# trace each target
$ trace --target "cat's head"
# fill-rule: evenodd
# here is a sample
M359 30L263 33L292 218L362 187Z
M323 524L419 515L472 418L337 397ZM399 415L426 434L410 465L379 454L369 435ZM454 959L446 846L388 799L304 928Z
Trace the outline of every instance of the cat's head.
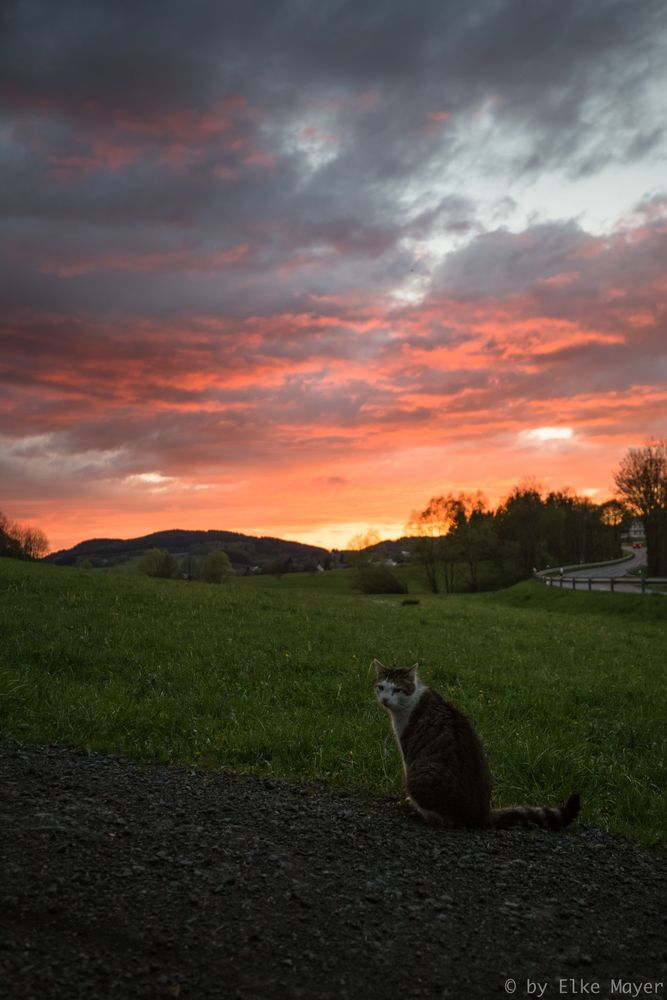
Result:
M384 665L376 658L371 665L376 674L376 681L375 690L378 701L389 710L400 709L414 693L419 681L416 664L409 668L391 668Z

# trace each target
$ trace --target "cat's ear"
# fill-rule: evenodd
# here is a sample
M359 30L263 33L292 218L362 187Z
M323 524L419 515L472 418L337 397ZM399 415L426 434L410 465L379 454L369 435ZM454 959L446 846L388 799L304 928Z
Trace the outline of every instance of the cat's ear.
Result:
M371 668L375 670L377 676L378 676L387 669L378 659L373 659L371 664Z
M414 681L417 675L418 663L415 663L408 671L408 676L410 680Z

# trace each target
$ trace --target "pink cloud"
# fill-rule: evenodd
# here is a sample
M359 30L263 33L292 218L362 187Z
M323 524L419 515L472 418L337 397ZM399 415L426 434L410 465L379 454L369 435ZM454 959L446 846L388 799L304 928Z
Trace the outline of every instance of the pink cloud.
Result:
M126 110L118 110L113 116L114 123L119 130L142 135L181 141L205 140L232 130L239 118L257 119L257 111L249 106L243 95L234 95L215 102L207 108L180 108L168 109L151 114L140 115Z
M118 172L142 161L160 164L172 170L183 171L211 161L211 168L220 176L237 176L241 167L273 167L276 157L257 145L255 137L263 116L241 95L232 95L203 107L187 107L158 109L141 113L123 108L109 109L92 100L36 97L14 93L10 98L14 108L24 108L29 115L12 132L15 141L45 155L47 159L49 177L63 183L70 183L102 171Z
M659 294L665 279L659 263L663 237L657 225L610 240L581 239L566 254L572 269L554 269L551 255L541 267L535 234L524 234L519 244L529 249L529 277L506 271L494 255L513 251L517 244L504 238L485 246L484 268L495 272L493 294L473 294L466 286L434 292L418 305L398 308L383 296L325 293L298 299L300 307L242 314L184 312L172 317L22 314L4 328L0 378L8 388L0 412L0 431L11 444L3 471L16 505L37 504L55 530L65 532L40 496L68 498L76 486L82 525L124 525L119 535L174 524L217 525L223 493L225 528L283 533L296 522L309 531L319 523L370 520L380 509L384 520L396 524L437 489L482 488L493 500L529 470L553 485L611 491L611 471L630 442L664 434L667 394L664 387L666 312ZM248 242L215 250L132 254L46 263L49 273L82 277L104 269L179 276L247 266L255 250ZM572 427L572 437L543 447L521 435L526 427ZM161 491L137 490L148 474L160 477ZM471 251L463 271L472 283L476 261ZM114 496L114 513L103 503L102 494ZM279 497L270 484L280 480ZM170 519L162 505L168 496Z

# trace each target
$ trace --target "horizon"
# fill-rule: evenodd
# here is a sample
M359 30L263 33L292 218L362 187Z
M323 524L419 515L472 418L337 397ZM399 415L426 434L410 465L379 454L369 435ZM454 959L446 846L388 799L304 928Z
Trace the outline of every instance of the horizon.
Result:
M374 528L384 537L400 538L411 513L439 494L482 491L494 508L518 482L534 476L547 490L569 488L599 503L613 495L613 474L629 448L667 437L667 10L660 2L538 5L425 1L411 10L374 0L305 6L298 0L265 0L251 7L204 0L187 10L142 0L128 10L96 0L17 0L3 30L0 75L5 246L0 304L0 509L13 520L42 528L53 552L97 536L132 538L186 524L182 530L228 530L344 549L353 536Z
M255 534L241 530L215 527L180 527L171 526L127 536L117 536L101 535L80 539L70 545L62 546L57 550L49 545L48 555L53 554L58 551L66 551L88 541L130 541L162 533L177 532L215 532L239 534L247 537L274 538L281 541L294 542L321 548L331 552L336 550L351 551L350 545L329 545L319 542L306 540L302 537L292 537L279 535ZM408 529L409 525L405 522L392 533L379 533L379 540L367 542L369 548L377 544L390 543L417 537L409 534ZM348 543L358 540L360 535L376 532L377 528L372 525L361 525L356 540L353 535L348 539ZM573 494L576 498L590 500L595 504L603 504L614 499L612 496L594 499L583 494ZM549 491L544 489L542 484L526 480L513 484L517 486L524 485L537 487L544 497ZM488 504L488 511L494 515L507 497L503 497L493 504ZM568 492L568 488L564 487L561 492ZM488 502L488 497L482 498Z

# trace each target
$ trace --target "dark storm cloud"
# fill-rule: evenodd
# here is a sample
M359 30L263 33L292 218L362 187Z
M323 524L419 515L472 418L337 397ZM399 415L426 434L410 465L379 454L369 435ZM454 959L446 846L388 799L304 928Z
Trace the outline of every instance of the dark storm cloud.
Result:
M664 24L664 6L655 0L639 0L630 7L624 0L583 3L579 0L508 2L481 0L466 6L452 0L423 0L415 4L370 0L360 5L356 0L266 0L249 4L196 0L188 5L151 0L112 3L65 0L55 6L47 0L17 0L7 9L2 78L27 102L49 99L74 107L93 102L102 109L133 108L147 112L166 106L197 105L243 84L244 93L270 95L272 106L283 108L287 99L308 85L311 97L321 89L389 86L392 94L408 89L439 97L451 95L457 107L471 98L462 96L474 86L473 100L491 87L525 108L539 102L538 93L547 93L551 117L567 119L590 81L604 77L636 81L650 58L656 33ZM624 67L620 60L631 50L635 64Z
M603 148L608 159L635 156L655 141L658 127L638 114L636 102L659 59L664 5L646 0L629 6L624 0L514 3L480 2L468 7L455 2L294 2L165 4L160 3L19 2L10 9L0 62L0 86L13 136L8 145L26 143L30 150L11 148L5 206L23 215L76 216L92 221L178 225L247 227L248 215L270 225L291 220L303 237L311 224L375 229L380 219L408 225L396 210L395 189L432 168L441 173L447 157L458 150L457 127L491 98L500 129L521 129L522 138L512 156L514 167L530 171L567 159L570 170L586 169ZM320 113L336 131L339 145L331 162L304 181L301 161L282 146L272 174L261 156L275 156L277 137L295 115L306 123ZM243 102L220 112L230 122L219 132L203 116L233 97ZM432 118L439 114L450 116L438 127Z
M572 220L538 224L517 233L502 229L483 233L462 248L449 254L433 275L432 294L460 300L498 299L530 292L546 315L576 319L587 313L601 317L615 312L614 299L604 295L614 292L622 299L622 307L625 312L635 298L637 308L659 304L660 298L647 296L663 278L667 264L666 204L661 199L642 208L628 230L619 229L612 236L594 236Z
M517 209L504 186L517 171L534 178L549 167L574 176L650 155L663 134L647 96L664 57L665 6L657 0L541 0L504 2L309 0L191 3L20 0L2 7L0 30L0 203L5 239L1 249L0 430L17 448L5 456L8 477L37 458L55 479L63 456L75 456L63 475L72 482L129 476L157 468L173 475L281 460L286 455L344 454L354 442L402 427L422 441L430 423L438 435L449 413L466 416L482 432L515 403L583 392L593 376L600 391L651 381L664 362L664 317L654 303L665 260L664 205L647 205L625 235L603 241L572 220L531 225L521 234L495 228ZM457 187L472 165L486 178L497 217ZM574 339L594 330L597 340L549 344L538 336L545 321L572 322ZM413 246L441 236L457 247L430 278L429 263ZM390 296L408 280L420 280L427 299L415 309ZM488 138L476 145L468 136L482 120Z
M494 174L566 163L569 172L587 171L602 149L607 159L633 157L650 148L659 131L636 107L659 57L664 5L646 0L632 5L616 0L520 3L388 2L196 2L191 4L18 0L6 10L0 53L0 91L4 116L0 147L5 169L0 198L6 236L0 308L162 315L198 310L238 316L287 310L305 296L382 296L419 269L404 241L439 235L473 235L478 226L475 205L457 196L457 156L465 154L465 129L485 102L492 101L495 132L516 137L504 160L488 163ZM237 261L221 257L242 245L248 249Z
M503 229L484 233L460 250L448 255L433 277L433 289L436 294L458 298L500 297L525 291L536 283L575 271L587 249L595 244L595 240L575 222L565 222L540 224L517 234Z

